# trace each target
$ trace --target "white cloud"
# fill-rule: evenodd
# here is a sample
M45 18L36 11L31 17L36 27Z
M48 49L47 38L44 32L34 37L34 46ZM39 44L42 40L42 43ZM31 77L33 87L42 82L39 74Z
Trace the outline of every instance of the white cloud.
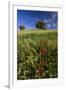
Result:
M42 20L46 23L48 23L48 20L46 19Z
M57 14L53 14L55 15L52 15L52 19L54 22L57 16Z
M51 24L47 24L47 27L50 28L51 26Z

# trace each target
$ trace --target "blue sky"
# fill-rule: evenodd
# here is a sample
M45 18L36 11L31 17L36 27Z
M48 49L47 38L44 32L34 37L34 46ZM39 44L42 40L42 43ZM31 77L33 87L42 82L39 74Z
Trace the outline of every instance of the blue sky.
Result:
M40 20L45 22L46 23L46 27L48 30L52 29L53 30L57 30L58 28L58 12L50 11L38 11L24 10L17 10L17 27L21 26L19 25L24 25L26 29L35 29L35 25L37 21L41 21Z

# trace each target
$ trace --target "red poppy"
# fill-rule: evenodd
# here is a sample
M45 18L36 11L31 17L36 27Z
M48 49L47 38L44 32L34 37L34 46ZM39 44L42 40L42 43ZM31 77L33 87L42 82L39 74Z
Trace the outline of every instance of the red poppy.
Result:
M44 71L45 70L41 67L39 67L36 71L37 74L41 75Z
M43 54L47 53L47 48L41 48L39 52L43 55Z
M42 47L39 52L42 54L40 55L44 55L44 49Z
M44 65L44 61L42 60L38 63L42 65L43 63Z
M44 52L47 52L47 48L44 48Z
M44 65L48 64L47 63L47 61L43 60L42 59L39 63L39 64Z
M45 64L47 64L47 61L45 61Z

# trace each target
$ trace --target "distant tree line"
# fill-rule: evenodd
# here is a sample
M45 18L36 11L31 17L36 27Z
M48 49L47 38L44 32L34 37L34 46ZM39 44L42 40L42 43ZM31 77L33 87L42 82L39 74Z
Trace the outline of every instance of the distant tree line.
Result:
M46 30L46 23L42 21L37 21L35 25L35 26L37 29L41 29ZM25 26L21 25L18 27L20 30L25 30Z

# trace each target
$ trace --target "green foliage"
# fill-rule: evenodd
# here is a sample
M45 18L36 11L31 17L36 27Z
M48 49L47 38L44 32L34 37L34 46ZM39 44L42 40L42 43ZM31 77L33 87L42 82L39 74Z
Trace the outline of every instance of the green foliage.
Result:
M37 21L36 24L36 28L41 29L46 29L46 25L45 22L41 21Z
M57 31L52 31L46 32L41 30L41 31L36 32L34 31L32 32L28 31L28 33L23 32L22 34L22 32L18 33L17 38L17 78L18 80L31 79L35 79L50 78L57 78L58 76L58 58L57 53L58 55L57 44Z
M25 26L20 25L19 28L20 30L24 30L25 28Z

